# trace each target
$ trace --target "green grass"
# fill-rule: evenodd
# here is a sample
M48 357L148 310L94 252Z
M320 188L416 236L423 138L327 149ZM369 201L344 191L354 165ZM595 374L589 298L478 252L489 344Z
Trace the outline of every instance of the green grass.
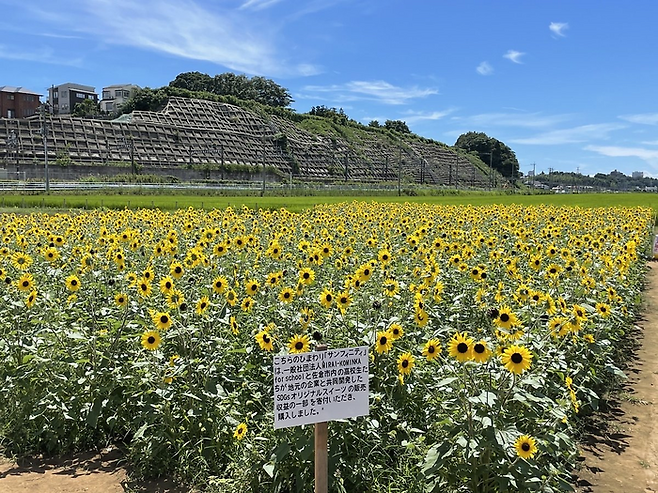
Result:
M652 208L658 214L658 194L634 193L594 194L508 195L475 193L457 195L404 197L390 196L301 196L293 197L271 196L260 197L248 196L229 196L143 195L74 195L70 194L64 195L46 194L28 195L9 194L0 196L0 206L4 212L20 208L50 208L62 210L104 208L116 209L127 208L157 208L168 210L189 207L211 209L222 209L228 206L271 209L285 208L291 211L297 212L318 204L358 201L397 202L479 206L494 204L507 205L511 204L528 205L550 204L558 206L599 207L621 206L626 207L643 206Z

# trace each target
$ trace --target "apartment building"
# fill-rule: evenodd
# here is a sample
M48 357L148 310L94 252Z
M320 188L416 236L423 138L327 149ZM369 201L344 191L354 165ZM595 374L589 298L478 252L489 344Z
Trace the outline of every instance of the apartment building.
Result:
M58 115L72 114L76 104L83 102L86 98L98 103L98 96L95 91L95 87L72 83L66 83L56 86L52 86L49 90L48 100L53 114Z
M119 110L132 95L136 89L140 88L139 86L132 84L119 84L115 85L111 85L103 88L102 93L102 99L100 103L101 111L111 113Z
M0 86L0 118L27 118L37 113L40 102L41 94L28 90L22 87L6 86Z

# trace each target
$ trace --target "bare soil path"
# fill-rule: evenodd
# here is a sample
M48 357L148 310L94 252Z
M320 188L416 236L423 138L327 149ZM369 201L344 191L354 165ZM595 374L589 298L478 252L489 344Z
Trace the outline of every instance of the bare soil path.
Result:
M582 450L583 460L576 484L578 493L645 493L658 491L658 262L652 261L649 266L646 289L643 294L644 302L642 318L638 322L634 334L638 339L638 345L626 373L630 377L621 391L615 394L614 398L607 403L607 408L589 434Z

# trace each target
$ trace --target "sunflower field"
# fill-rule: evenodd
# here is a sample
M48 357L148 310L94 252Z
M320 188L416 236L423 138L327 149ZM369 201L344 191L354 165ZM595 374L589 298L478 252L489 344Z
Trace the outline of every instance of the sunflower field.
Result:
M570 491L570 471L578 454L576 440L580 417L597 409L601 391L624 375L619 368L639 306L654 218L651 209L440 205L353 203L322 205L298 214L250 209L98 211L63 214L3 214L0 223L0 445L4 455L51 454L121 443L135 472L145 476L170 475L214 491L305 492L313 489L313 425L274 430L273 355L313 350L319 342L333 348L370 346L370 416L329 423L330 490L338 492Z

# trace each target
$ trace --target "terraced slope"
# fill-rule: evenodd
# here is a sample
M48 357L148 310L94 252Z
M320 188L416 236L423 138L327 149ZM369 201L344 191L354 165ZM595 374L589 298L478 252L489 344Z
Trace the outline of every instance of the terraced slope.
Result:
M275 168L286 176L290 174L310 180L396 181L399 173L404 181L429 184L487 186L489 179L467 159L434 142L368 129L334 125L319 131L312 116L299 123L277 116L261 116L237 106L210 101L172 97L161 112L136 111L115 120L94 120L63 116L48 117L48 158L53 161L66 155L73 164L93 165L131 162L131 151L135 162L148 173L180 166L240 164L257 167L265 165ZM44 158L44 148L40 133L41 123L38 117L22 120L0 118L0 165L40 163Z

